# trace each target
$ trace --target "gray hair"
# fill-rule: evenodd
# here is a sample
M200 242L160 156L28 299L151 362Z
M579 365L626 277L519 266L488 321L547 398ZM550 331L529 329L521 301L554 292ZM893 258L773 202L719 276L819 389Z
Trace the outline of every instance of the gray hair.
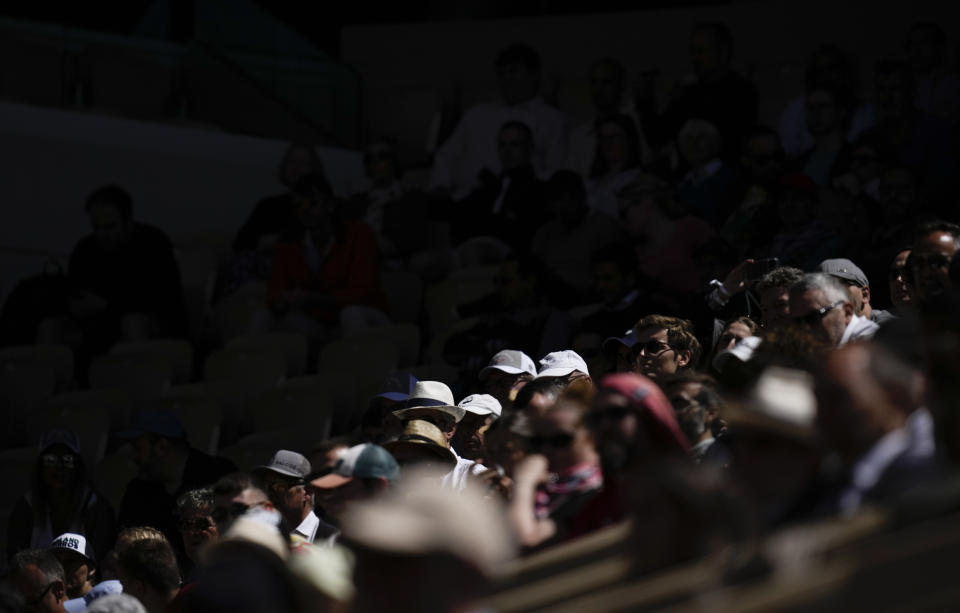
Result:
M790 287L790 294L800 294L810 291L821 291L827 300L831 302L843 301L846 302L852 302L848 291L836 278L826 273L810 273L805 275Z
M85 610L88 613L147 613L145 608L138 599L129 594L120 593L103 596L92 601Z
M17 574L23 571L29 566L34 566L43 574L45 583L52 583L57 580L61 581L65 581L65 571L60 563L51 551L40 549L30 549L21 551L15 554L11 560L9 570L11 575Z
M755 285L754 290L758 295L771 288L789 287L803 278L804 274L801 269L790 267L778 267L766 273Z

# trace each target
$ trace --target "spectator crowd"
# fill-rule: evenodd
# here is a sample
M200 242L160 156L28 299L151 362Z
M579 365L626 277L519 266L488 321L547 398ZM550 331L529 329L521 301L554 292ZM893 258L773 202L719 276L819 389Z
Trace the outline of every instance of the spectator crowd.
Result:
M104 495L78 432L51 426L36 440L17 439L22 416L3 408L4 447L32 445L30 488L5 494L14 502L7 526L7 562L0 598L2 611L483 611L510 566L546 550L561 552L619 529L629 577L642 577L802 525L859 517L873 509L910 509L909 516L924 519L958 503L956 463L960 460L960 284L958 182L960 80L942 27L926 21L908 27L902 47L872 68L861 90L855 60L834 44L815 49L806 66L805 89L783 109L778 126L758 125L758 88L732 68L734 37L722 23L703 22L690 33L691 75L666 94L655 71L635 77L618 59L597 58L588 74L594 116L578 125L541 96L541 62L536 50L520 43L501 50L494 63L502 99L468 108L435 154L429 184L411 187L390 139L375 141L363 152L370 190L337 195L311 145L292 143L278 169L287 192L261 199L244 220L209 292L212 306L245 302L244 335L294 334L305 340L305 371L316 372L332 344L376 336L398 320L384 278L401 271L424 302L453 286L452 299L414 313L418 355L440 368L377 373L376 389L319 429L310 412L273 415L296 435L245 466L190 438L183 415L146 400L131 407L130 419L109 425L108 450L132 459L137 470L116 506ZM174 245L163 231L136 221L134 199L122 186L107 185L91 193L84 204L93 232L74 246L66 274L19 286L0 313L2 345L65 345L73 352L78 387L92 387L91 365L118 344L181 337L202 357L230 340L224 329L192 329ZM220 448L259 433L241 410L222 415ZM326 380L318 395L333 398L349 381ZM487 283L479 296L456 293L477 278Z

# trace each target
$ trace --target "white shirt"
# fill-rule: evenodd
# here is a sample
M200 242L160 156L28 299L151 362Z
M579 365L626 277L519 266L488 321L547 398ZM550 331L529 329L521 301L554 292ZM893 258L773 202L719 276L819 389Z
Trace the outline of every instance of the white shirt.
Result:
M302 537L310 543L314 542L317 531L320 521L313 511L310 511L306 518L291 532Z
M841 495L839 503L841 514L846 515L852 514L860 507L864 493L877 484L884 472L896 458L906 451L910 443L910 434L905 426L886 434L879 440L870 449L853 467L851 482Z
M865 340L873 337L876 332L879 328L877 324L866 318L854 315L845 329L838 346L842 346L854 340Z
M537 97L511 107L501 102L479 104L467 110L448 140L436 150L431 188L445 187L450 189L455 199L463 199L476 187L478 175L483 168L487 168L495 174L499 174L501 170L497 149L497 139L501 126L508 121L521 121L532 130L535 150L533 164L539 178L546 178L565 164L568 133L567 119L564 113L548 105L541 98Z
M851 514L859 508L862 501L863 494L875 486L883 474L896 458L906 454L916 457L933 457L935 449L932 418L927 408L921 407L909 415L903 427L888 433L876 442L853 466L851 482L841 495L839 505L841 513L845 515Z
M716 439L712 437L709 438L697 443L691 447L689 453L696 463L701 463L709 448L714 444Z
M453 489L459 491L465 489L467 481L468 475L478 475L486 471L488 468L478 462L462 458L451 447L450 450L456 458L457 463L453 469L443 477L441 483L442 487Z

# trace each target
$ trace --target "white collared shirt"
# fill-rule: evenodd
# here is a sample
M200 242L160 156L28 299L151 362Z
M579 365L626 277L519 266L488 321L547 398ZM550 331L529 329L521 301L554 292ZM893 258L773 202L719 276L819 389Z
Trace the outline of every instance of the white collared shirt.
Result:
M864 317L854 315L845 329L838 346L842 346L854 340L865 340L873 337L876 332L879 328L877 324Z
M497 149L497 136L502 125L509 121L521 121L533 131L535 149L533 163L538 176L542 179L563 167L566 157L568 126L566 114L547 104L539 96L530 100L514 105L507 105L501 102L479 104L468 109L449 138L435 152L433 174L430 187L449 187L454 198L459 200L470 194L477 184L477 177L485 167L495 174L499 174L501 170Z
M459 491L465 489L468 477L468 475L478 475L486 471L488 468L478 462L460 457L451 446L450 450L456 458L457 463L453 469L443 477L441 483L442 487L453 489Z
M889 466L901 455L908 453L916 457L932 457L935 451L932 417L926 408L920 407L910 414L902 427L888 433L881 438L854 464L851 474L851 482L841 495L839 505L841 513L847 515L851 514L859 508L864 494L876 485Z
M712 437L701 441L692 446L689 451L690 455L696 463L700 463L710 447L715 443L716 439Z
M313 511L311 510L304 520L292 531L292 533L300 536L310 543L314 542L320 521Z

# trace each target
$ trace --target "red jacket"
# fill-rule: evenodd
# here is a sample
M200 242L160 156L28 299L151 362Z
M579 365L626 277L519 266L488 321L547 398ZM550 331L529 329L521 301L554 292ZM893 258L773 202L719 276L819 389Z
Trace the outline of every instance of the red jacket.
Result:
M383 309L386 303L380 281L376 239L369 227L361 223L347 225L346 230L323 257L319 273L315 275L307 265L304 241L278 243L275 249L272 273L268 288L267 301L271 305L278 294L295 289L328 292L334 297L338 309L351 305L366 305ZM326 321L336 321L336 311L321 309L311 312L315 316Z

